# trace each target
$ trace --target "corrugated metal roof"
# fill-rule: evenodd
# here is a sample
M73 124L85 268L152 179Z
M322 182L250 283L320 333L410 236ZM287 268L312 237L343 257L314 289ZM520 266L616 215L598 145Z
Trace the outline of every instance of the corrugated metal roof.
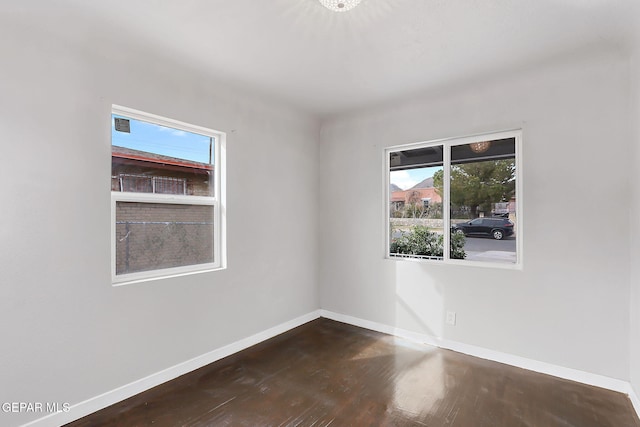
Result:
M148 162L152 163L186 167L194 169L213 170L213 165L206 163L197 162L148 152L128 148L114 145L112 145L112 157Z

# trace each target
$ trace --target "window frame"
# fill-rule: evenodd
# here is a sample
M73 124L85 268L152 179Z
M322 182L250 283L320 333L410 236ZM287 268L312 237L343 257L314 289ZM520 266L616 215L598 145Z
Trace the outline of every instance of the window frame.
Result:
M383 155L384 171L384 246L384 258L388 260L422 262L439 265L445 264L454 265L517 270L523 270L523 210L522 147L522 128L509 130L432 140L391 146L384 149ZM390 212L391 194L390 183L390 153L428 147L443 146L443 193L442 197L443 211L443 228L446 229L451 227L450 200L451 156L451 147L496 139L515 138L515 187L517 198L515 211L518 223L515 231L516 241L516 263L505 263L485 261L475 261L463 259L451 259L450 254L451 233L444 232L444 247L442 259L430 259L407 256L394 257L390 255L390 248L391 240L389 230L391 221Z
M116 286L221 270L226 268L227 259L226 254L226 133L164 117L134 109L113 104L111 114L187 132L200 134L214 139L213 148L214 163L213 172L213 196L200 196L172 194L111 191L110 214L111 277L112 285ZM213 206L213 262L207 263L165 268L124 274L116 274L116 206L118 202L130 202L164 204L197 205L208 205ZM110 148L113 144L110 131Z

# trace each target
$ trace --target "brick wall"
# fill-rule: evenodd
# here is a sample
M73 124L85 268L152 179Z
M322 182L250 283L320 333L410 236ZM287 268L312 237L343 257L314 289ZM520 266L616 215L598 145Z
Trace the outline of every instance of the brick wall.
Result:
M121 274L213 262L213 207L206 205L185 205L130 202L117 202L116 209L116 274Z

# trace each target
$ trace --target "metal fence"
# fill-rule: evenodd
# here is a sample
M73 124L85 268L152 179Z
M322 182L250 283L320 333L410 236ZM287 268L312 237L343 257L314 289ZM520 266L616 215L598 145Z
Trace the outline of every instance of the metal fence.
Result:
M184 178L180 178L161 176L154 176L135 174L122 174L112 177L112 190L124 192L137 192L163 194L176 194L187 195L187 180Z

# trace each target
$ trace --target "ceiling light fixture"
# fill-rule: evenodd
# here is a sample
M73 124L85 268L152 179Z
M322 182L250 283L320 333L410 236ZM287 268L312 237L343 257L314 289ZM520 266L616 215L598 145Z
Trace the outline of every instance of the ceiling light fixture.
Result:
M362 0L318 0L322 5L332 11L337 12L344 12L352 9L358 5Z
M481 142L477 142L471 143L469 144L471 149L474 153L483 153L487 151L490 147L491 143L491 141L483 141Z

